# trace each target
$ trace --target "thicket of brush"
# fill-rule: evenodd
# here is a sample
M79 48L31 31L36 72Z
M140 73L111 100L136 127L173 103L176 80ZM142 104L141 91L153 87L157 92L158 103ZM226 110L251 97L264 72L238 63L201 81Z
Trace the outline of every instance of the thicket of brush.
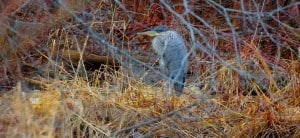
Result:
M0 21L1 25L0 50L1 67L0 72L0 137L296 137L300 137L300 55L300 2L294 1L235 1L237 2L207 0L203 1L146 1L90 0L67 0L62 2L58 0L39 0L35 3L28 0L5 0L0 2ZM167 89L156 73L156 58L151 49L151 39L138 36L135 34L160 24L166 25L182 34L190 51L190 63L189 74L183 96L173 97L166 96Z

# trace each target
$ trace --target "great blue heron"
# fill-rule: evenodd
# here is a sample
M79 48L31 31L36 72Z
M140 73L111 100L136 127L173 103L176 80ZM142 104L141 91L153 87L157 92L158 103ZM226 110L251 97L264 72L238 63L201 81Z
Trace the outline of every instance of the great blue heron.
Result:
M184 41L180 34L175 31L171 30L165 26L160 25L151 30L146 32L138 33L138 34L142 35L146 35L155 37L152 42L152 47L157 54L159 55L160 59L160 66L163 71L168 77L169 83L174 85L170 85L170 87L174 87L174 88L177 94L178 95L182 94L187 73L188 67L187 56L187 52Z

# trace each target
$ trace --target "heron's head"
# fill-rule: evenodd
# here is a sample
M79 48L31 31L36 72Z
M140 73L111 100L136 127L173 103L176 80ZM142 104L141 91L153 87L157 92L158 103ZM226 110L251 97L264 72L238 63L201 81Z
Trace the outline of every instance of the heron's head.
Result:
M169 30L169 28L163 25L158 25L160 26L157 26L149 31L138 33L136 34L141 35L153 36L154 37L159 35L163 32L165 32Z

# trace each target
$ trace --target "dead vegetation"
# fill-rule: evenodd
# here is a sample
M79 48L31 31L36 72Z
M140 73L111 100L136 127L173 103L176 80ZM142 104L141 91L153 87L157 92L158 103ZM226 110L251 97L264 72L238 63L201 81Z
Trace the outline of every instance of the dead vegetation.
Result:
M299 56L300 36L299 32L300 22L299 8L300 3L296 1L271 1L243 2L213 1L209 0L201 1L123 1L67 0L62 3L58 0L38 0L37 4L29 0L13 0L0 2L0 22L2 27L0 36L0 59L1 63L0 72L0 137L296 137L300 137L300 65ZM150 39L136 36L136 32L140 32L159 24L164 24L181 33L186 40L190 55L189 77L184 91L184 95L180 97L168 97L164 94L168 89L163 86L162 76L157 69L156 58L150 47Z

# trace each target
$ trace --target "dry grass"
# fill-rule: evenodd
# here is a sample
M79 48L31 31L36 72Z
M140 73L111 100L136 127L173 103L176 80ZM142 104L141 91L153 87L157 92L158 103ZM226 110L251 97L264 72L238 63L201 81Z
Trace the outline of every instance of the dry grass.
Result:
M155 137L169 136L182 137L199 137L203 136L212 137L300 137L299 125L300 121L300 88L298 87L299 81L296 77L294 81L289 82L283 88L271 93L269 97L261 93L256 96L242 96L236 93L234 81L227 81L235 76L228 70L221 68L218 77L220 83L223 78L229 78L224 84L229 86L223 89L226 93L209 96L205 95L205 88L200 91L191 86L186 88L186 94L180 97L173 97L167 98L161 88L148 85L133 79L125 86L121 83L126 79L121 72L109 73L104 73L105 75L110 76L111 80L105 82L100 85L92 85L80 78L69 80L52 80L42 79L38 81L43 85L42 91L22 92L21 82L12 90L2 95L0 109L1 136L18 137L59 137L63 136L72 137L108 137L115 136L119 137L130 136L142 136L140 135ZM253 89L256 89L253 83Z
M242 60L239 66L234 56L231 34L226 32L231 29L226 27L226 22L219 18L219 13L207 4L203 13L196 10L201 8L193 9L211 25L215 23L217 27L225 26L224 30L219 32L220 40L212 35L213 31L200 24L196 17L192 16L189 23L193 24L206 34L209 41L221 41L214 45L220 53L212 52L213 58L206 58L210 55L197 49L191 55L191 61L193 73L189 78L183 95L179 97L170 97L165 95L168 90L157 82L150 84L136 77L134 73L122 67L118 70L113 66L114 60L110 59L111 65L94 66L92 71L87 69L86 54L94 54L89 56L92 60L97 54L106 57L115 56L105 46L95 42L93 36L87 35L82 24L75 21L75 17L85 19L84 22L93 26L94 31L104 35L107 42L120 49L125 49L130 52L120 57L125 57L132 53L144 54L140 48L135 48L140 44L136 41L149 41L144 38L135 37L136 32L141 31L150 26L163 23L176 29L182 28L181 32L186 40L191 38L189 27L182 21L160 4L154 4L150 7L148 2L136 2L137 8L130 3L123 3L134 12L123 12L117 4L109 1L102 1L86 0L83 4L77 0L71 0L64 3L66 9L46 15L38 14L28 18L23 10L19 11L21 17L15 17L29 24L36 19L38 23L43 24L44 29L33 29L23 30L7 25L16 37L9 36L9 31L0 35L0 57L1 63L6 63L0 70L4 75L0 73L0 78L9 78L7 86L16 85L12 89L0 94L0 137L144 137L295 137L300 137L300 66L299 59L289 58L279 59L279 64L274 64L266 59L275 55L262 51L263 48L273 48L271 43L261 44L262 39L253 34L253 40L246 36L240 35L239 45L242 49L240 54ZM261 80L246 79L229 65L237 67ZM290 33L290 39L285 43L293 46L298 46L299 40L298 34ZM19 44L20 48L14 48L7 40L19 42L20 36L24 42ZM213 59L215 55L219 55L225 51L221 58L229 66L225 66L219 59ZM141 47L149 50L150 44L141 42ZM174 9L182 12L184 5L180 5ZM133 21L128 18L129 13L136 16ZM193 34L201 42L205 40L203 37ZM167 19L160 19L160 15L168 14ZM37 73L27 75L27 70ZM199 88L199 83L203 83L203 87ZM194 1L192 1L199 6L204 6ZM187 41L188 49L192 46ZM75 51L72 56L69 51ZM33 63L25 66L23 63ZM141 24L134 24L137 20ZM237 25L236 29L243 28ZM167 13L161 13L164 9ZM220 19L216 23L215 18ZM15 4L20 1L14 0ZM242 19L237 18L237 22ZM16 24L20 20L15 20ZM210 68L214 64L214 69ZM29 9L33 8L29 5Z

